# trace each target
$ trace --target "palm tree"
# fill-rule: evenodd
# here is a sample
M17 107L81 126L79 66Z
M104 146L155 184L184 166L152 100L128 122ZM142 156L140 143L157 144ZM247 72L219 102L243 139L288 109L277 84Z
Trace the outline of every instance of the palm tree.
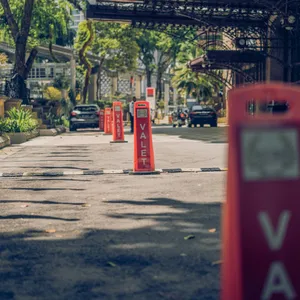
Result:
M199 103L202 98L205 101L209 100L212 96L214 91L218 89L219 85L216 81L209 77L205 74L197 73L187 66L188 62L197 58L204 53L203 50L196 45L183 44L180 54L177 59L177 64L174 70L175 75L173 78L173 83L177 88L180 93L185 93L185 97L191 96L195 98Z
M209 80L205 74L201 74L194 72L187 66L183 66L176 69L174 79L173 77L173 82L176 86L179 92L181 93L185 92L186 97L193 96L199 103L201 99L207 99L212 97L214 86Z

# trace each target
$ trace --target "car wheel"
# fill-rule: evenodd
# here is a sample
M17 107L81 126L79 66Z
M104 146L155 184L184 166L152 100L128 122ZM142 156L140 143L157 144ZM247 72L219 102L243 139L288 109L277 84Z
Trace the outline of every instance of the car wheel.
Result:
M200 127L204 127L204 124L200 124Z
M173 124L174 129L176 126L176 124Z
M70 132L72 132L76 131L76 127L74 125L70 125L70 129L69 127Z

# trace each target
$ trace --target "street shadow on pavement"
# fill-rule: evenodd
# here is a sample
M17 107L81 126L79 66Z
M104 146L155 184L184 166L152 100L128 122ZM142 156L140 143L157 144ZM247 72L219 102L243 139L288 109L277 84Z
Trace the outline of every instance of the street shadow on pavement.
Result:
M1 188L1 190L6 190L4 189L19 191L34 191L38 192L43 191L85 191L85 189L77 188L44 188L31 188L22 187L18 188Z
M36 299L43 300L70 299L75 300L92 299L155 300L163 299L172 300L219 300L219 271L220 265L214 262L220 260L220 203L195 203L166 198L151 198L140 201L123 200L107 201L114 205L108 214L97 210L97 218L106 217L106 226L92 228L94 221L91 217L89 228L77 235L67 228L66 223L60 222L55 233L48 233L34 229L2 232L0 242L1 264L0 281L1 279L0 299ZM24 218L30 217L35 218L40 216L17 215L0 218L4 219L13 217ZM120 219L128 219L131 226L124 228ZM143 213L135 213L135 208L143 206ZM149 221L148 225L139 225L140 220ZM116 212L116 206L127 207L124 211L120 209ZM160 212L156 213L158 205ZM132 210L128 214L128 207Z
M63 181L80 182L90 182L93 180L89 179L82 179L66 178L38 178L30 179L32 178L26 179L28 178L22 178L21 180L17 180L17 181L22 182L28 182L45 181Z
M179 128L165 127L154 127L152 131L154 133L152 134L157 134L178 136L183 139L196 140L198 140L209 143L227 143L227 132L228 128L226 127L210 128L211 127L197 128L193 128L183 127Z
M0 216L0 220L18 219L41 219L58 220L70 222L79 221L79 219L72 218L74 219L61 218L49 216L39 215L31 215L20 214L16 215L12 215Z
M0 204L9 203L24 203L41 204L50 205L48 204L61 205L73 205L78 206L86 204L83 202L78 202L74 203L70 202L65 202L51 201L47 200L41 201L34 200L36 201L24 200L0 200Z

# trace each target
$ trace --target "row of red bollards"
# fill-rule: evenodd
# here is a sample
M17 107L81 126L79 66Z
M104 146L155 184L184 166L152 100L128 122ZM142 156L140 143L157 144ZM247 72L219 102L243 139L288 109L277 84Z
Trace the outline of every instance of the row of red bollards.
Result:
M222 239L221 300L251 300L300 299L299 258L300 245L298 238L300 223L299 195L300 177L300 91L298 87L279 83L257 84L232 89L228 94L229 125L228 130L228 149L227 200L223 206ZM135 102L134 111L134 173L141 173L154 171L154 161L149 106L148 102ZM288 102L288 111L282 114L266 112L250 113L246 109L253 100L257 105L262 104ZM113 133L118 132L117 108L119 104L115 103L113 110L113 114L109 108L104 116L105 121L104 128L107 132L113 118ZM117 140L117 134L113 134L113 139Z
M139 101L134 104L134 163L133 174L151 174L155 173L154 154L152 138L152 133L149 102L145 101ZM104 135L112 135L112 139L111 143L127 143L124 138L124 130L123 117L122 102L113 102L113 108L106 108L100 111L99 118L99 129L104 132Z

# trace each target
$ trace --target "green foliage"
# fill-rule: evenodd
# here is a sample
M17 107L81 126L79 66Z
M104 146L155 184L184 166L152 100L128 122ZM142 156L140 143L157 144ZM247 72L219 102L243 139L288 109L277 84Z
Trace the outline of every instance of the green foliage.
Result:
M67 126L68 125L68 121L67 119L71 110L72 110L73 106L71 102L69 100L65 99L60 99L59 104L58 110L54 109L56 108L52 106L46 116L49 121L50 121L50 125L54 127L54 126L61 125Z
M0 53L0 65L6 64L8 61L8 56L4 53Z
M70 84L69 82L64 75L60 75L56 77L55 78L53 83L53 87L59 90L68 89Z
M71 104L74 106L76 105L76 96L72 89L71 88L68 94Z
M165 104L163 100L160 100L157 105L159 109L164 109L165 108Z
M60 90L54 87L50 86L45 88L43 93L45 98L45 99L50 100L60 100L61 98L61 94Z
M70 10L73 8L69 1L65 0L52 1L46 0L37 0L34 5L28 41L28 48L32 48L41 44L47 44L51 38L55 42L59 40L59 43L63 45L68 45L72 42L70 39L71 30L70 29ZM18 25L20 29L24 13L24 8L25 0L10 0L9 2L11 10ZM11 44L14 44L12 37L11 37L7 21L0 23L0 30L3 40ZM0 4L0 16L2 20L6 20L2 6Z
M70 123L68 119L64 116L60 119L62 120L62 125L68 128L69 128Z
M139 48L135 40L135 31L127 25L123 25L115 23L97 22L92 24L95 32L95 36L91 45L85 51L90 51L95 55L99 56L102 61L102 66L104 66L111 70L115 70L121 73L135 69L139 50ZM86 21L80 23L75 42L75 49L79 51L85 43L89 37L89 34Z
M80 62L83 66L85 63L85 67L89 66L90 67L92 66L90 61L89 60L86 56L87 52L91 51L91 46L89 42L92 33L89 28L90 24L90 22L88 21L84 21L79 24L77 34L75 41L74 47L79 53L80 58ZM94 26L92 26L92 31L94 28Z
M187 43L181 43L180 51L177 56L177 62L174 71L175 75L172 80L175 86L181 94L185 94L186 97L191 96L197 99L197 101L203 100L204 101L208 101L212 96L214 91L218 90L220 88L220 84L215 80L204 74L197 73L187 66L188 62L197 58L204 53L201 48L196 45L191 44Z
M157 32L149 30L143 30L145 31L140 31L136 36L136 41L140 49L139 57L145 66L151 70L155 70L154 52L155 53L157 42L158 44L158 39Z
M147 78L147 86L152 86L151 77L152 73L156 71L158 76L157 81L157 87L158 97L162 97L161 86L163 73L166 72L169 67L174 65L177 58L180 52L182 44L189 38L195 37L197 33L196 29L178 29L176 35L172 36L165 33L158 32L149 30L137 30L136 37L136 41L140 49L139 56L141 62L145 65ZM154 55L157 53L157 56Z
M33 117L31 112L22 109L12 108L11 110L7 112L8 116L8 117L0 120L0 132L5 133L27 132L29 132L34 131L37 127L38 126L37 122Z
M112 107L113 103L112 101L108 100L99 100L98 99L97 104L100 108L101 109L103 109L107 107Z
M140 61L144 64L146 70L147 80L147 85L149 88L152 84L151 80L151 76L154 71L156 68L155 59L155 55L156 47L158 40L157 32L149 30L144 30L142 31L137 31L136 37L136 41L138 45L140 50L139 53L139 57Z
M60 101L60 105L59 114L61 116L65 115L69 115L70 111L71 111L73 106L71 102L70 101L65 99L61 99Z
M137 65L136 65L138 56L139 48L135 40L135 35L136 33L134 29L127 25L114 23L98 22L94 24L95 28L95 38L91 48L93 53L101 57L105 66L111 70L115 70L119 73L122 73L136 69Z
M82 97L83 95L83 103L86 103L87 99L88 91L89 80L91 75L92 69L92 65L88 58L87 59L87 54L90 49L90 48L95 36L95 32L93 22L90 20L86 20L88 21L84 21L79 24L78 34L76 38L75 45L75 49L77 49L79 55L80 63L84 68L84 79Z

